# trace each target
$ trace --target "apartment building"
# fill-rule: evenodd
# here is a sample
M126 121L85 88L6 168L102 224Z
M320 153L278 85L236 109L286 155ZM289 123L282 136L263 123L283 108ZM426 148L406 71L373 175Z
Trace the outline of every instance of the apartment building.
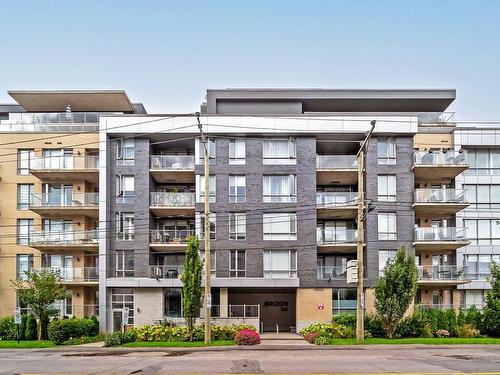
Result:
M346 280L347 262L356 258L356 213L358 205L357 167L356 154L372 120L378 120L366 153L365 181L366 185L364 299L366 311L373 311L375 283L386 262L403 245L415 254L419 269L419 291L415 304L426 306L461 306L461 294L458 287L469 282L465 267L457 261L457 250L469 244L465 228L457 228L456 214L467 207L466 195L455 184L455 178L467 168L466 156L454 143L455 123L446 110L455 98L455 90L207 90L207 103L202 104L200 121L209 140L210 189L210 234L204 234L203 199L204 195L203 146L200 142L196 116L104 116L100 117L100 190L107 193L100 197L100 222L105 223L107 236L100 238L100 272L99 305L109 306L106 314L100 314L101 326L109 330L117 329L121 324L123 307L130 308L129 324L138 325L182 317L182 270L187 237L192 234L210 235L212 254L212 315L224 321L233 319L255 322L264 330L294 330L316 321L330 321L332 313L353 312L356 305L356 288Z
M0 316L12 315L19 302L10 282L15 279L24 279L25 271L30 269L49 268L60 272L62 282L66 285L70 295L68 299L57 304L61 315L82 317L98 314L98 291L99 185L99 117L104 114L146 113L141 104L132 104L124 91L8 91L16 104L0 105L0 282Z

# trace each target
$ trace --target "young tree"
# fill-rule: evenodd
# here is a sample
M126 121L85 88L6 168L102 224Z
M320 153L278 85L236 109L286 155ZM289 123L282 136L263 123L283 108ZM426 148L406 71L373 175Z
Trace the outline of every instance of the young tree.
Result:
M48 324L49 318L58 314L58 310L52 306L56 301L63 300L68 296L64 286L60 282L60 277L59 272L45 269L43 270L30 270L25 272L26 280L19 280L11 281L13 287L16 291L22 303L31 309L32 314L39 320L38 331L38 338L40 341L43 337L43 332L46 332L46 325Z
M404 316L405 313L415 297L417 288L417 277L418 271L415 262L414 256L410 254L406 255L406 249L403 247L398 250L394 261L389 260L386 265L384 271L384 276L380 277L376 285L375 292L375 306L377 313L382 320L385 333L389 339L393 337L397 325Z
M199 242L197 237L193 236L188 240L188 246L186 252L184 266L184 271L181 278L183 283L183 313L189 332L189 337L190 341L193 341L193 329L196 318L199 317L201 306L202 308L202 288L201 286L203 265L200 259L199 248Z
M487 293L486 300L486 305L484 311L484 320L483 324L486 332L489 336L500 337L500 264L497 264L493 261L490 267L491 271L491 275L489 281L491 286L491 290Z

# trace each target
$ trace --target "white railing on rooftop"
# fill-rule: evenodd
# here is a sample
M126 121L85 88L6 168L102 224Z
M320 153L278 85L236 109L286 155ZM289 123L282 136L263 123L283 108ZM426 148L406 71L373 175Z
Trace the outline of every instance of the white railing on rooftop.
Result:
M455 123L455 112L422 112L417 114L418 118L418 123L426 125L436 125L451 124Z
M358 163L355 155L317 155L317 169L353 169L357 168Z
M65 113L10 113L9 118L0 120L0 132L97 132L99 128L99 113L73 113L69 114Z

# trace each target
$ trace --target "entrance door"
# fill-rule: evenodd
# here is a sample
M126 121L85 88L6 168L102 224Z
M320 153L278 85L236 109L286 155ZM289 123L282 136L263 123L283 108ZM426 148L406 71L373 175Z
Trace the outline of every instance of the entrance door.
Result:
M121 331L122 317L123 317L122 312L122 310L113 310L113 326L112 328L113 332Z

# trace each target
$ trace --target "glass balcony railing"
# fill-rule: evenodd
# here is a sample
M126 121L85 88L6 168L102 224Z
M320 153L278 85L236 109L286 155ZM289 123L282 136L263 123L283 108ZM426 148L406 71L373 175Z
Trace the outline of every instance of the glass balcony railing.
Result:
M167 208L172 207L194 207L195 201L195 193L187 193L165 192L151 192L150 195L150 206L155 207L163 207Z
M417 114L418 118L419 125L442 125L451 124L455 123L455 112L422 112Z
M68 113L64 112L62 113L10 113L9 118L0 120L0 132L97 132L99 129L99 113L88 113L78 112Z
M50 270L54 272L57 272L63 282L98 282L98 271L97 267L61 267L42 267L42 269Z
M188 242L188 238L196 234L194 229L178 230L164 230L158 229L160 230L150 230L150 243L155 244L184 244Z
M84 230L80 231L64 230L55 230L51 231L41 231L32 233L30 237L29 246L35 246L39 245L46 246L56 246L79 245L97 245L99 236L98 230Z
M323 245L336 244L349 243L353 243L357 241L357 229L327 229L317 228L317 240L318 244Z
M419 280L426 281L457 281L464 280L468 279L467 271L467 267L463 266L449 265L441 265L437 266L418 266L418 274Z
M357 160L355 155L317 155L317 169L355 169L358 165Z
M99 165L99 156L95 155L77 156L79 155L62 155L60 156L48 156L34 157L30 162L30 170L66 170L89 169L97 169Z
M194 155L154 155L150 157L150 169L155 170L194 170Z
M98 208L99 204L99 197L98 193L84 193L72 192L67 194L59 193L36 193L32 194L29 206L31 208Z
M466 203L466 191L463 189L415 189L415 203Z
M415 229L415 241L429 242L438 241L467 241L466 228L444 227L419 227Z
M358 193L356 192L316 192L316 203L318 206L327 207L344 206L348 206L357 205Z
M347 273L347 268L342 266L317 266L317 279L322 280L327 279L346 279Z
M150 275L151 278L174 279L177 279L183 273L184 269L184 265L149 265Z
M414 154L414 161L415 165L443 166L464 166L467 164L466 160L466 156L465 152L455 151L449 150L445 152L443 151L427 152L429 151L416 151Z

